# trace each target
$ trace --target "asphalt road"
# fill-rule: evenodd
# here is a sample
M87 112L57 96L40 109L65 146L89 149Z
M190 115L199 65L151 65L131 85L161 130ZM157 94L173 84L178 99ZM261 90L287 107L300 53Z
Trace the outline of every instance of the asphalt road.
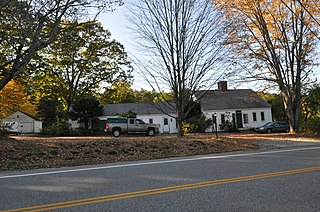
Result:
M221 154L173 159L123 163L95 166L15 172L0 172L0 211L47 211L51 210L62 211L229 211L320 211L320 145L310 145L258 152L248 152Z

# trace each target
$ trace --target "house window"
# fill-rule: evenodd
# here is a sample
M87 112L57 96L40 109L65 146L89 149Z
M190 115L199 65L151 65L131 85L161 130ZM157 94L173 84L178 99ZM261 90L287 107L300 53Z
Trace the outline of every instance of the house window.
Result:
M168 118L164 118L164 125L168 125Z
M248 124L249 122L248 118L248 114L243 114L243 118L244 124Z
M257 116L256 112L253 112L253 121L256 122L257 120Z
M221 123L225 123L225 114L221 114Z
M265 116L264 112L261 112L261 121L265 121Z
M149 121L150 124L153 124L153 118L150 118Z

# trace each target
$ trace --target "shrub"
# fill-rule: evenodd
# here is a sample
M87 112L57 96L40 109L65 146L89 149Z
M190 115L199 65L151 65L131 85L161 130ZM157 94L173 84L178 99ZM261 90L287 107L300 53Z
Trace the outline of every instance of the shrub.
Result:
M208 127L212 125L212 119L207 119L202 113L199 117L195 117L189 118L190 119L184 121L182 127L182 131L183 129L184 133L201 133L205 132L205 131Z
M231 122L232 121L227 120L225 122L219 125L221 130L228 132L236 132L237 130L236 126Z
M304 122L301 124L301 128L303 132L308 133L320 133L320 117L316 117L312 119Z
M59 122L55 122L51 125L47 127L42 130L41 134L45 135L60 136L68 136L73 134L72 131L71 127L69 122L65 120L60 120Z
M6 129L5 129L0 128L0 137L5 137L10 134L9 133Z

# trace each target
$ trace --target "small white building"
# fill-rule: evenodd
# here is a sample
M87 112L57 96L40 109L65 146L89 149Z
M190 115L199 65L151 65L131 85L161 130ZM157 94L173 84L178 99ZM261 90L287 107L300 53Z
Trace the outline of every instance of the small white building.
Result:
M40 121L31 116L24 113L20 111L18 111L13 114L9 116L2 120L0 121L5 122L15 122L20 124L18 125L22 127L21 128L22 133L40 133L42 129L42 121Z

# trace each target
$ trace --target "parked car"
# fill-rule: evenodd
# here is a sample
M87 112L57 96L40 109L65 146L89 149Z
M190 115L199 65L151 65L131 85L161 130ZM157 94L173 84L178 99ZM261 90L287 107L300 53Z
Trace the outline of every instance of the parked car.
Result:
M149 124L139 119L133 118L108 118L107 121L104 131L108 133L113 133L111 134L115 137L119 137L122 133L144 133L149 136L153 136L157 133L159 132L159 125L153 124Z
M1 129L7 134L12 134L21 135L22 131L22 127L24 127L18 122L3 122L1 126Z
M274 122L269 122L262 126L255 128L255 131L264 133L281 132L289 132L289 130L290 128L288 123L283 121L278 121Z

